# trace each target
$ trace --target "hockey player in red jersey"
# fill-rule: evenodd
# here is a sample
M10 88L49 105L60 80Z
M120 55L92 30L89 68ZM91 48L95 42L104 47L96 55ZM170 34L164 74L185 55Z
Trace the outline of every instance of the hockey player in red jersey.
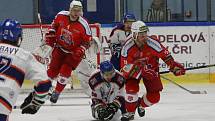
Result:
M85 55L85 50L89 48L90 42L92 38L91 31L88 23L82 16L82 5L80 1L77 1L73 0L70 5L70 7L69 11L62 11L58 13L53 21L53 22L49 31L46 35L46 44L47 44L53 48L50 65L49 63L48 68L48 72L47 70L48 76L52 79L56 79L57 83L56 87L53 92L50 99L51 102L56 103L60 93L61 93L69 80L69 78L73 69L74 71L84 57Z
M128 39L126 43L122 49L121 56L121 62L122 72L126 79L126 99L125 97L126 103L126 108L130 115L130 119L134 119L135 110L138 109L138 113L141 118L145 115L145 108L153 105L159 102L160 98L160 92L163 88L162 83L160 79L159 72L159 57L168 65L171 72L176 76L185 75L185 70L183 66L175 61L169 52L158 40L147 35L149 30L143 21L138 21L133 23L131 28L132 34ZM138 97L139 87L139 83L142 78L146 89L146 94L139 98Z

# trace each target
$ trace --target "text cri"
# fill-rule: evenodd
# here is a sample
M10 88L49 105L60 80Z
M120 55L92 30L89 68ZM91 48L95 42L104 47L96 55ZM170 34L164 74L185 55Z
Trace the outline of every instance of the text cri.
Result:
M184 45L174 44L175 45L171 48L167 47L168 49L172 49L170 50L175 54L192 54L192 49L191 48L193 47Z

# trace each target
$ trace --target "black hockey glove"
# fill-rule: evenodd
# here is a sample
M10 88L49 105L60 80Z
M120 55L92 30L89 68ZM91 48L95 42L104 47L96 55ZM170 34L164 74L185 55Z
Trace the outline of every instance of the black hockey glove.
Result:
M97 112L99 120L103 120L101 121L105 120L105 119L108 115L108 113L105 106L99 106L97 110Z
M113 102L114 103L109 103L106 109L107 113L109 113L105 116L107 117L104 117L104 120L111 120L114 116L117 111L118 111L119 107L119 105Z
M35 92L31 92L26 99L25 99L20 108L21 108L22 112L22 114L35 114L40 108L43 103L44 105L44 101L42 101L35 99Z

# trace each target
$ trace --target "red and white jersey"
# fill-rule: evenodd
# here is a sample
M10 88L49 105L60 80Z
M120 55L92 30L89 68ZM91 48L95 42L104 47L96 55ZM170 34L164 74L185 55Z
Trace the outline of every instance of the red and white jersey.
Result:
M77 47L84 46L87 50L89 44L92 39L92 35L91 30L88 23L84 18L80 16L77 21L72 21L70 20L69 11L62 11L58 13L53 21L51 30L52 29L54 29L56 32L57 40L57 44L63 48L64 49L71 52L75 50Z
M121 65L122 69L126 64L134 64L139 63L146 64L148 68L152 69L156 71L159 71L159 58L160 58L165 62L166 62L170 59L172 59L172 57L169 52L157 39L150 37L148 37L148 39L142 49L138 48L138 47L134 41L131 36L129 36L127 41L125 45L123 47L121 53Z
M97 102L98 101L106 104L111 103L114 101L116 101L121 105L120 101L118 101L118 97L123 97L124 99L125 91L124 87L125 81L125 80L123 76L116 70L117 71L114 77L112 78L110 82L105 81L103 77L101 75L99 70L92 74L92 75L89 80L89 84L91 89L92 89L92 97L91 95L92 100Z
M35 59L33 55L29 52L28 52L21 48L13 46L8 44L0 43L0 114L4 114L7 115L12 111L12 107L13 107L17 99L19 92L20 89L23 83L24 79L35 81L35 84L39 83L39 81L48 80L48 78L45 67Z

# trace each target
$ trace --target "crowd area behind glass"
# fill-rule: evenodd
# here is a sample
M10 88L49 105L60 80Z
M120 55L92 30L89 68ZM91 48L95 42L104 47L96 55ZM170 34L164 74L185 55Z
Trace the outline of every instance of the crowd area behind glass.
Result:
M123 0L123 7L124 12L130 12L134 13L137 17L137 18L145 21L146 22L203 22L201 21L206 22L215 21L215 0Z

